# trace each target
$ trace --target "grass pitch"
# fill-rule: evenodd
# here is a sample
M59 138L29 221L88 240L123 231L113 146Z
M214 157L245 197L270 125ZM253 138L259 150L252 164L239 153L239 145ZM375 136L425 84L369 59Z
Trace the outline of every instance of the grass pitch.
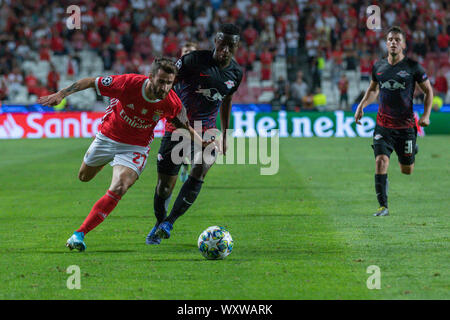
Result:
M76 177L83 156L91 141L87 139L0 140L0 299L313 299L449 299L450 223L450 140L448 136L428 136L417 140L420 147L413 176L402 175L393 154L389 174L390 188L389 193L390 217L372 217L377 205L374 189L374 160L369 138L338 138L280 139L280 169L276 176L261 176L259 165L216 165L209 173L199 197L191 209L176 222L172 237L158 246L145 246L145 237L154 224L153 196L156 180L156 156L160 140L156 138L144 173L106 220L86 237L87 251L82 253L67 250L65 243L74 230L81 224L95 202L109 187L112 169L108 166L90 183L79 182ZM235 243L232 254L224 261L207 261L199 254L196 243L200 233L210 225L227 225ZM66 269L72 265L79 266L81 273L81 289L68 290ZM368 289L366 283L370 275L366 269L373 265L379 266L381 274L381 289ZM181 185L178 180L171 206Z

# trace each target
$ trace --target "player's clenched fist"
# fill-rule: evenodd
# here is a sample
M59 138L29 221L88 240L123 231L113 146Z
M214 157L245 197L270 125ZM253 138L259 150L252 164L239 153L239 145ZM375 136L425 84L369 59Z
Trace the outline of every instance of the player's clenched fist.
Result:
M418 123L420 126L425 127L429 126L430 122L429 117L425 117L423 116L419 119Z

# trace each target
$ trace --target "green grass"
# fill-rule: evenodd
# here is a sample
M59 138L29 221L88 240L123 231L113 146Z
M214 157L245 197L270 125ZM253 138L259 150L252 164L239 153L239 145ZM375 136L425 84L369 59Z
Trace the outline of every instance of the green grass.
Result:
M428 136L419 139L420 149L413 176L401 175L394 154L389 172L390 189L389 193L390 217L372 217L377 206L373 183L374 163L370 138L316 138L304 139L286 138L280 140L280 170L276 176L261 176L259 165L216 165L209 173L200 195L193 207L176 222L172 238L157 246L145 246L145 237L155 222L152 210L156 175L156 156L160 140L155 139L146 170L106 221L86 236L87 252L70 252L65 246L65 241L82 222L97 199L104 194L109 185L112 171L109 165L90 183L79 182L76 177L83 155L91 141L87 139L60 139L0 141L0 299L316 299L449 299L450 223L450 145L449 136ZM227 225L235 242L233 253L224 261L208 261L201 256L196 246L198 235L210 225ZM381 271L381 290L369 290L366 285L367 266L377 265ZM65 286L69 275L65 271L72 264L81 268L81 290L70 290ZM175 196L180 187L179 181L175 190Z

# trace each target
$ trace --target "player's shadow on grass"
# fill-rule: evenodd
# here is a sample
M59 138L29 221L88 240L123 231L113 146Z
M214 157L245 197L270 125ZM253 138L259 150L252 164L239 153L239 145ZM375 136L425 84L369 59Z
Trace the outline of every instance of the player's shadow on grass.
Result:
M120 250L115 249L107 250L91 250L83 252L79 252L78 250L73 250L65 249L67 250L61 249L63 250L57 250L53 251L47 250L34 250L29 252L32 253L37 253L52 254L71 253L75 254L77 253L81 254L100 253L134 253L138 251L134 250Z
M122 250L113 249L109 250L91 250L85 252L87 253L132 253L139 252L136 250Z
M254 186L205 186L205 189L228 190L244 190L242 189L249 190L259 190L261 189L274 190L274 188L278 188L280 186L275 184L274 185ZM289 190L298 189L304 189L306 188L296 187L289 187Z

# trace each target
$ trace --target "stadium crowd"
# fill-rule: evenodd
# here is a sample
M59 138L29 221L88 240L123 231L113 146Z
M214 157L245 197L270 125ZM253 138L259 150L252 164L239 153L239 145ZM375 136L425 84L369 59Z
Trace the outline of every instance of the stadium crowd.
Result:
M235 100L239 102L256 102L261 91L252 96L246 82L249 76L272 84L266 87L274 93L271 101L291 106L293 110L321 110L332 92L338 92L338 105L345 110L356 96L349 97L349 88L369 80L372 63L386 52L383 30L392 25L399 25L407 32L408 54L425 66L437 94L446 102L449 75L450 5L446 0L418 0L384 1L380 2L382 30L369 30L366 25L368 0L210 0L206 1L186 0L122 0L78 1L81 11L80 29L70 30L65 23L71 14L66 12L72 1L32 0L12 1L0 0L0 100L12 100L16 91L25 86L29 95L41 96L56 91L62 78L76 78L84 61L80 53L87 50L95 53L103 63L102 70L117 74L128 73L148 74L150 65L155 56L162 55L178 58L181 45L188 41L195 41L200 49L211 49L212 38L221 22L236 23L241 29L242 41L235 58L245 71L246 76ZM22 68L25 61L47 61L50 67L45 75L37 75ZM68 56L63 71L51 58L55 56ZM282 73L274 71L276 61L284 61ZM330 84L325 91L324 81Z

